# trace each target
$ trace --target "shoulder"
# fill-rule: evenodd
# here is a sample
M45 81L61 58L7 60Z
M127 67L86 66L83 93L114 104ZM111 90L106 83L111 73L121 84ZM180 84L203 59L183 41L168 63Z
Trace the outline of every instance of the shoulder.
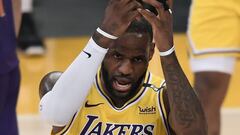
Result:
M157 88L160 89L161 87L161 90L164 86L165 88L165 79L161 76L156 75L150 72L149 73L150 78L148 83L153 85Z

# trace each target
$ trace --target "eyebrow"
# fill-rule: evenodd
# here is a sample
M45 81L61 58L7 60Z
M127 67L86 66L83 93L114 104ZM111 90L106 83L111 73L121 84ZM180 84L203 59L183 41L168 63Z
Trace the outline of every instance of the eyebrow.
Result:
M109 53L116 53L120 55L125 56L125 54L120 52L121 51L117 51L117 49L113 49L109 51L111 52ZM141 57L142 58L146 58L145 54L142 53L135 56L132 56L133 58L137 58Z

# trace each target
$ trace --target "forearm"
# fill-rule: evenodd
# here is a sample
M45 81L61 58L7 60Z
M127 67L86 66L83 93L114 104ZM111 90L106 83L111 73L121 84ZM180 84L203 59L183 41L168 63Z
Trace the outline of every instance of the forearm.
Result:
M58 126L62 126L66 125L73 116L82 105L85 100L91 86L93 84L94 78L101 63L107 51L107 49L102 48L96 44L92 39L89 42L83 50L79 55L65 71L61 76L54 86L51 91L44 95L40 102L40 111L44 119L48 121L53 125Z
M169 55L164 57L161 57L161 62L165 79L166 79L168 97L169 101L170 109L170 117L173 128L177 135L181 134L186 135L206 135L207 133L207 127L204 114L197 96L190 84L181 67L179 63L175 54L176 53L173 53Z
M13 15L14 17L15 30L16 36L18 35L20 27L21 21L21 0L12 0Z

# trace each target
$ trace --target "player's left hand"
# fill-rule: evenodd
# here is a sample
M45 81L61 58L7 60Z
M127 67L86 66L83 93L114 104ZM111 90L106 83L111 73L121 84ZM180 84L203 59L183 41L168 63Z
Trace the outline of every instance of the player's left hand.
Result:
M153 31L153 35L155 42L156 45L159 50L159 51L163 52L169 50L173 45L173 22L172 13L169 12L169 10L164 10L162 3L161 3L156 0L142 0L145 2L155 7L158 13L157 17L154 13L144 9L138 9L138 10L147 21L151 24ZM170 4L169 7L172 7ZM167 2L168 4L170 3L168 2Z

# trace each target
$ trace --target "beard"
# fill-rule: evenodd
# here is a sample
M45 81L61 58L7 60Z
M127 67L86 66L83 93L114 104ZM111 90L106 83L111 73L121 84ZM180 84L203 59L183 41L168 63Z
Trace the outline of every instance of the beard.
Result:
M132 84L130 89L129 91L124 93L120 92L117 90L113 88L114 77L118 76L119 77L127 77L123 75L114 75L110 76L105 66L104 65L103 63L101 69L101 74L104 82L107 93L109 93L111 98L116 98L120 99L124 98L125 99L129 99L133 97L139 90L145 76L146 70L140 77L137 81L134 81L133 79L129 79L131 80L131 84Z

